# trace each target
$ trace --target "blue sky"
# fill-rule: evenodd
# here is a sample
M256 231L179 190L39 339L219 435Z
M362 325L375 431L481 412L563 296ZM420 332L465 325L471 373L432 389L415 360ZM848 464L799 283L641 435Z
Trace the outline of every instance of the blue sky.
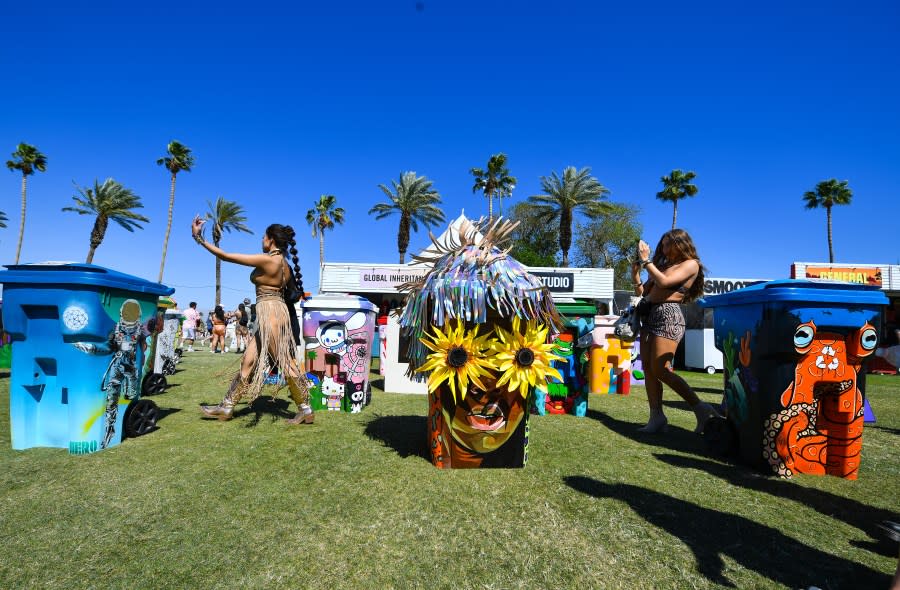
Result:
M225 249L257 251L263 228L274 221L295 226L307 290L317 289L318 245L304 222L305 212L322 193L334 194L347 212L347 222L325 236L327 261L395 262L397 218L376 222L366 211L383 197L377 187L409 169L429 177L443 196L447 216L487 214L487 200L471 192L470 168L503 150L518 181L513 203L539 191L539 177L569 165L590 167L615 200L639 205L646 238L652 245L671 224L671 205L656 200L660 177L674 168L695 170L700 193L679 205L679 225L692 233L711 276L745 278L788 277L792 261L828 261L824 210L805 211L801 196L821 179L849 179L854 204L833 210L836 263L900 263L896 176L900 166L900 8L896 2L689 2L685 3L525 2L403 0L331 3L183 3L168 11L156 3L140 9L121 2L49 3L6 6L0 25L0 153L5 161L21 140L38 146L49 158L48 172L31 178L23 261L84 260L93 219L59 211L71 203L74 187L112 176L142 196L150 223L132 235L112 225L94 263L156 280L170 192L167 172L154 164L172 138L193 148L197 161L194 172L180 175L164 282L176 287L178 301L197 300L204 309L213 301L214 259L190 241L189 220L219 195L243 203L255 235L225 234ZM18 228L20 175L6 172L0 178L0 207L9 217L8 229L0 230L0 262L13 263ZM229 308L251 293L246 268L223 265L223 299ZM428 234L414 235L410 251L425 246Z

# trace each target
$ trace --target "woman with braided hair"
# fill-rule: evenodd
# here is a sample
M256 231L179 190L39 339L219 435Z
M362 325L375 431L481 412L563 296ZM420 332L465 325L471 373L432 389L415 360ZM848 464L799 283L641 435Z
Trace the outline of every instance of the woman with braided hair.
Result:
M249 278L256 288L256 325L243 355L240 368L222 402L214 406L201 405L201 410L206 417L228 420L232 417L235 404L245 396L251 401L257 397L274 364L285 378L292 398L298 406L298 413L287 423L296 424L313 424L313 412L309 402L308 386L296 360L296 349L300 336L299 324L291 302L286 302L284 293L296 291L303 293L302 282L293 227L274 223L267 228L262 239L262 254L248 254L228 253L204 240L202 233L204 220L197 216L192 223L192 237L204 248L223 261L254 267ZM292 256L293 270L286 261L286 252Z

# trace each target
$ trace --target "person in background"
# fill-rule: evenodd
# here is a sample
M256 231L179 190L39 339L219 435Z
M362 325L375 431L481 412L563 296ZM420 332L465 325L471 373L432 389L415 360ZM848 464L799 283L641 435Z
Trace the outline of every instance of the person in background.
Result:
M210 352L215 353L222 353L225 346L225 336L227 319L224 310L221 305L216 305L214 310L210 315L210 319L212 327L211 332Z
M249 336L249 328L250 316L248 308L250 304L249 298L245 298L243 302L239 304L237 309L234 314L236 319L237 351L242 353L246 348Z
M183 341L187 347L186 352L193 352L193 345L196 338L196 328L201 318L200 314L197 310L197 303L193 301L189 303L189 307L184 311L183 316L184 320L182 326L182 333Z
M693 301L701 296L704 279L704 270L691 237L683 229L674 229L662 235L651 260L649 244L640 239L638 246L638 260L632 266L635 293L644 297L638 311L642 319L640 351L644 372L650 415L648 423L638 431L652 433L667 429L667 419L662 408L663 384L667 385L686 401L695 413L697 424L695 432L702 433L708 420L719 413L709 404L700 401L696 393L679 375L670 370L676 349L684 335L685 323L679 304ZM641 282L641 268L647 271L647 281Z
M215 406L201 405L201 411L206 417L228 420L232 418L235 404L245 396L255 400L273 368L277 367L287 383L292 398L298 406L298 413L287 422L291 424L313 424L313 410L309 403L308 385L305 376L300 372L296 356L300 336L295 314L285 299L285 293L289 280L302 295L303 289L293 227L273 223L266 230L262 239L262 254L228 253L203 238L202 231L204 220L197 215L191 225L192 236L200 246L221 260L252 267L250 278L255 287L257 299L256 307L257 321L251 338L241 360L241 365L221 403ZM289 251L295 264L292 269L285 258Z

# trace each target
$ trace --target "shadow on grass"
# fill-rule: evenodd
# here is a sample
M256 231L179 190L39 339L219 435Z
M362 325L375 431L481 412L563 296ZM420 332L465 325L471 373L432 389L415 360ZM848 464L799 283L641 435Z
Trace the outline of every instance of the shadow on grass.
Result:
M379 376L373 379L370 379L370 384L373 389L377 389L384 392L384 384L385 380L384 377Z
M181 408L167 408L159 407L157 415L157 423L158 423L170 415L181 411Z
M804 487L788 480L779 479L767 474L762 474L746 466L723 464L712 461L674 455L653 453L655 457L663 462L676 467L693 469L704 472L725 481L734 486L752 490L791 500L799 504L813 509L826 516L839 520L860 530L873 539L874 543L850 542L855 546L873 551L886 556L896 556L897 548L895 543L887 541L878 524L886 520L899 521L900 515L890 511L873 507L866 504L825 491Z
M626 503L647 522L662 529L681 540L694 554L699 572L712 582L734 588L734 583L725 576L723 556L779 584L792 588L806 588L813 585L825 588L887 588L891 577L865 566L833 555L796 540L774 528L763 525L743 517L710 509L645 488L624 483L607 483L584 476L566 476L563 481L575 490L596 498L612 498Z
M900 435L900 429L876 425L866 425L865 428L867 429L871 428L885 432L889 434Z
M295 413L290 410L290 404L287 400L273 397L260 395L251 403L239 409L236 409L233 414L233 419L239 419L250 416L250 419L245 421L245 427L252 428L256 426L262 421L263 417L268 416L272 422L282 419L289 419L294 417Z
M702 437L691 431L669 425L667 432L651 434L637 432L643 424L637 424L616 419L601 411L588 409L586 416L598 421L611 430L622 436L641 443L698 455L708 455L707 446Z
M695 392L702 393L706 393L717 394L722 395L724 392L722 388L695 387L691 387Z
M395 451L401 458L418 457L430 462L430 456L426 442L427 425L425 416L408 415L398 416L394 415L386 416L379 415L366 424L364 434L370 438L376 440Z

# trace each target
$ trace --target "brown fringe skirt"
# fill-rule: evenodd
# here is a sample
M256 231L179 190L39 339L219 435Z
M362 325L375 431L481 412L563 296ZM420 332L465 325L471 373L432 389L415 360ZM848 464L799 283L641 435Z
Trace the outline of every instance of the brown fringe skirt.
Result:
M248 392L248 402L256 399L272 369L276 366L286 381L293 372L299 375L298 367L297 350L292 333L289 313L294 313L288 307L280 294L260 294L257 299L256 307L257 321L252 335L256 342L258 354L256 365L250 376ZM297 379L302 388L306 379Z

